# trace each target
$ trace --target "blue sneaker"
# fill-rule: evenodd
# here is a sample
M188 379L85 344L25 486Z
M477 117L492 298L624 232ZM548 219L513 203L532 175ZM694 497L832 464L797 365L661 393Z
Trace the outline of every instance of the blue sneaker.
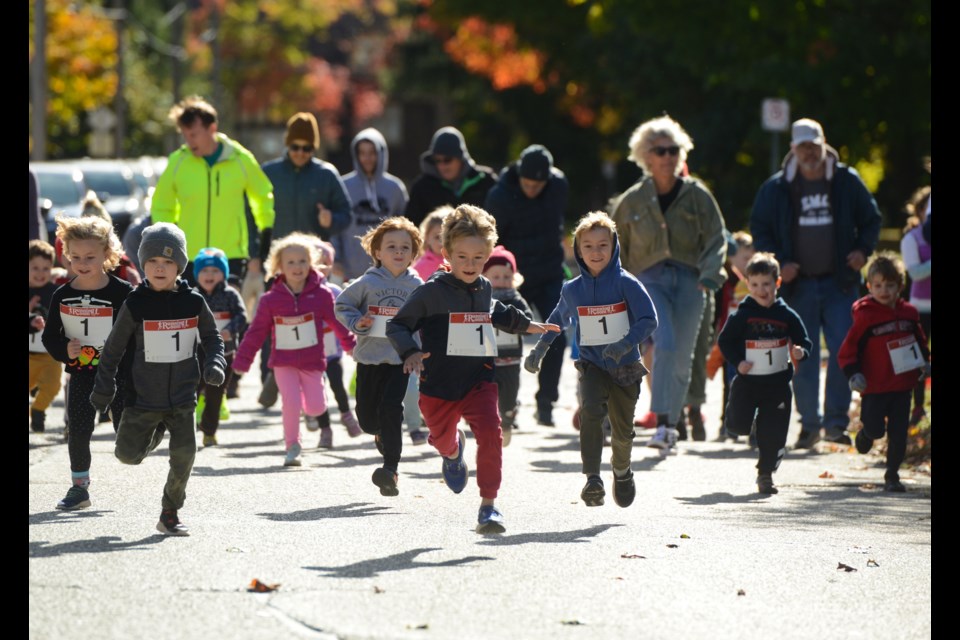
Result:
M466 485L468 474L468 468L463 458L465 443L465 436L462 430L458 430L459 448L457 459L453 460L444 457L442 464L442 472L443 478L446 484L454 493L458 494L462 492Z
M501 533L505 532L504 520L503 516L494 505L486 505L479 508L478 523L476 529L476 533L486 534Z

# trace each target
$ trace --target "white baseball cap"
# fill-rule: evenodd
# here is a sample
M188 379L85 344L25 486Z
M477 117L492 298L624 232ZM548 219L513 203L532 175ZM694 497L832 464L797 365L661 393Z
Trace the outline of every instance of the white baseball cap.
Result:
M792 126L792 136L791 145L798 145L804 142L811 142L818 145L824 143L824 136L822 126L817 121L807 118L803 118L794 122Z

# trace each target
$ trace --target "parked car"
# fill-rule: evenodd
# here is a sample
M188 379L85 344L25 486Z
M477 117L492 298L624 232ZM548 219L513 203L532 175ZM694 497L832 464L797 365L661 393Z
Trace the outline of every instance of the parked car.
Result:
M74 165L80 168L87 187L95 192L113 219L116 232L120 238L132 220L146 212L144 201L145 192L135 183L133 172L125 160L84 159L74 161Z
M79 217L82 211L81 204L87 190L83 174L80 168L70 163L54 162L30 162L29 167L38 177L38 195L49 238L52 244L56 231L56 216L61 214L71 217Z

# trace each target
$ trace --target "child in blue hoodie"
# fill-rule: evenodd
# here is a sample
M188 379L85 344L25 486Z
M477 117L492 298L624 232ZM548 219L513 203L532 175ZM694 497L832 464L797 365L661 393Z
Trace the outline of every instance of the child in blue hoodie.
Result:
M582 468L587 480L580 497L587 506L603 506L605 492L600 470L604 439L602 428L606 407L612 427L611 456L614 484L614 500L619 507L626 507L633 503L636 490L630 463L633 436L633 418L643 376L648 373L642 364L638 345L648 338L658 326L656 310L644 286L632 275L621 267L616 224L603 212L590 212L579 220L574 232L574 253L582 273L563 285L559 302L546 322L566 326L576 320L576 344L580 353L576 365L579 372L580 416L580 439ZM534 374L556 334L545 333L526 359L523 366Z

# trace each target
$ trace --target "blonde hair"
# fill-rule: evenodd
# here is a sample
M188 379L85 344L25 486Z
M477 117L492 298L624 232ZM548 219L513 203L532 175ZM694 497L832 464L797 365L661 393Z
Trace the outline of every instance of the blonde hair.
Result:
M443 247L448 253L452 251L454 242L463 238L472 237L477 237L486 243L488 251L492 251L498 239L495 220L492 215L481 208L473 205L462 204L446 215L443 221L442 240Z
M906 224L902 232L905 234L922 223L926 217L926 209L931 193L931 186L924 186L917 189L911 196L904 207L908 215Z
M421 222L419 228L423 242L425 243L432 229L436 226L442 226L445 217L454 211L453 207L449 205L442 205L429 213Z
M679 147L678 161L674 175L680 175L687 158L688 152L694 148L692 139L679 123L666 115L647 121L638 126L633 132L629 140L628 145L630 152L628 159L634 161L648 176L651 172L646 160L646 155L651 149L655 140L661 137L666 137Z
M745 231L737 231L732 234L732 238L737 245L738 249L753 249L754 247L752 235Z
M112 225L113 221L111 216L94 191L88 190L81 205L81 216L84 217L92 216L101 218Z
M267 277L273 277L282 272L281 265L281 256L283 251L290 248L301 249L307 253L309 263L314 269L318 262L319 252L316 243L320 238L314 235L298 232L294 232L272 243L266 263Z
M335 261L336 254L336 250L333 244L318 237L316 237L315 246L317 249L317 266L323 268L331 267ZM324 260L328 255L330 259L330 263L328 266Z
M597 228L603 228L608 230L612 237L616 232L616 225L606 212L597 210L586 214L579 219L573 233L574 242L575 244L582 234Z
M408 233L411 239L412 249L411 262L419 257L423 243L420 231L409 219L403 216L395 216L382 220L378 226L367 231L360 239L361 245L371 258L377 268L383 263L375 257L375 252L380 250L383 237L386 233L393 231L402 231Z
M68 256L70 242L82 240L93 240L99 242L104 250L105 257L103 268L105 272L111 271L119 265L121 253L121 243L115 232L111 223L98 216L82 216L77 218L60 215L56 218L57 226L56 237L60 239L63 244L63 255Z

